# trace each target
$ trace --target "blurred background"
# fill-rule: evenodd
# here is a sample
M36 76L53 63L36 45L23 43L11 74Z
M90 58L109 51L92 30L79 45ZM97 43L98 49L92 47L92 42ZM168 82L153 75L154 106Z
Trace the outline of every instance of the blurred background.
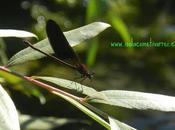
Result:
M98 90L105 90L112 89L137 91L162 94L174 96L175 86L175 48L171 47L153 47L143 48L111 47L111 42L127 42L131 40L138 42L150 41L150 37L154 42L170 42L175 41L175 1L171 0L88 0L15 0L2 0L0 6L0 29L21 29L35 33L41 40L45 38L46 34L45 30L46 20L51 19L55 20L61 27L63 31L68 31L85 25L97 21L109 23L112 27L107 29L99 35L74 48L80 57L82 62L87 64L88 68L96 74L92 82L87 81L82 83L88 85ZM54 130L59 129L63 130L70 129L78 129L82 130L95 129L105 129L71 105L65 101L27 82L10 79L4 84L5 88L11 96L21 116L22 128L24 130L34 129L36 124L36 129L41 126L47 125L47 123L35 122L46 117L48 119L52 117L54 121L58 120L57 125L50 121L53 126L55 126ZM93 104L95 106L124 122L138 129L147 130L175 130L175 114L162 112L150 111L141 111L103 105ZM35 75L61 77L73 80L77 74L68 68L56 64L47 58L30 62L12 67L11 69L19 73L30 76ZM0 65L6 64L9 58L22 49L26 47L23 43L21 39L13 38L4 38L0 40ZM25 122L26 117L31 120ZM35 39L33 43L37 42Z

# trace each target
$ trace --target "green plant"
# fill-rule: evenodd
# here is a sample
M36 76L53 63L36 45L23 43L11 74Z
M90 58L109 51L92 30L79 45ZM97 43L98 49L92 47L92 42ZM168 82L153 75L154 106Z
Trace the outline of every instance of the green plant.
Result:
M90 117L109 130L132 130L136 129L126 124L119 121L113 117L104 112L97 108L91 105L91 103L99 103L108 105L112 106L116 106L123 107L131 109L146 110L170 111L175 111L175 97L167 96L164 95L147 93L131 91L116 90L112 90L98 91L91 87L86 86L76 83L72 83L72 81L56 77L34 76L30 77L21 75L21 74L15 72L8 67L27 62L31 60L37 60L45 56L29 47L14 55L9 61L7 65L0 66L0 76L4 79L8 80L13 77L16 81L20 80L24 80L36 85L47 90L51 93L56 95L62 98L76 107ZM95 36L110 26L110 25L100 22L96 22L85 26L65 33L65 37L66 36L71 46L75 46L85 40L91 38ZM39 42L34 45L36 47L47 53L53 53L48 41L47 38ZM6 99L1 96L0 99L1 106L6 106L6 108L10 108L14 105L6 105ZM69 89L75 92L83 94L83 96L74 95L63 90L60 88ZM27 33L23 33L19 36L16 32L12 35L8 35L8 37L12 36L23 37L36 36L34 35L24 35ZM10 119L5 119L6 125L6 130L11 129L9 121L13 119L9 116ZM6 113L14 114L11 109L6 109L9 111L3 113L2 120L7 116ZM48 82L55 84L61 87L57 88L48 84ZM15 125L16 125L15 130L19 129L17 121ZM5 91L2 91L2 95L4 95ZM15 114L16 120L17 120L17 114ZM0 113L2 116L2 110ZM8 125L10 126L8 129Z

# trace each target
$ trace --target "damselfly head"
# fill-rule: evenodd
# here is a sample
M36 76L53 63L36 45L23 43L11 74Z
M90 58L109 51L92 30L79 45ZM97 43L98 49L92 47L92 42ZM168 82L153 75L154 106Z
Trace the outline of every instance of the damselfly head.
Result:
M82 76L82 78L85 78L92 79L94 74L96 73L90 73L87 68L84 64L78 64L77 66L77 70Z

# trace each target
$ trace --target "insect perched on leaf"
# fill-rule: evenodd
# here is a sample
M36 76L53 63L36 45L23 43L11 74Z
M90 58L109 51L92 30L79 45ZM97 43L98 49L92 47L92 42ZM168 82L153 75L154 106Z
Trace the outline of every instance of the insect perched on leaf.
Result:
M69 44L66 38L60 28L56 22L52 20L48 20L47 23L46 28L46 32L51 46L54 51L55 55L55 56L48 54L35 47L28 41L23 41L27 44L32 48L49 57L56 60L58 62L67 66L68 67L73 69L79 72L80 73L82 78L84 79L89 78L87 79L92 79L92 78L94 74L93 72L91 73L88 71L85 65L81 63L79 58L78 55L77 55ZM70 63L64 61L64 59L70 59L72 60L74 64L70 64Z

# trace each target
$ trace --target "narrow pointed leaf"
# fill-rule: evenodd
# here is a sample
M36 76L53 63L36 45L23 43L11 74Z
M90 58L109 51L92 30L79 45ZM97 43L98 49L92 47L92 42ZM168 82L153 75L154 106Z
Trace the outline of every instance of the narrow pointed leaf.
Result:
M90 24L89 24L85 26L79 28L66 32L65 31L65 35L68 41L71 45L72 46L78 45L80 43L88 39L90 39L96 36L100 33L106 29L110 27L110 25L106 23L100 22L95 22Z
M52 77L35 76L33 78L38 79L42 79L42 80L50 82L55 84L61 87L73 90L79 93L81 93L90 97L97 98L101 97L104 95L98 92L94 89L90 87L80 84L76 82L60 78Z
M113 12L109 12L109 18L111 21L111 23L114 28L121 36L124 42L130 42L131 37L129 32L128 29L128 28L121 18L119 16L115 15L114 14Z
M0 84L0 129L3 130L20 130L18 116L15 106L12 100L5 90L4 90L2 86Z
M112 117L109 116L108 119L109 117L109 121L111 128L111 130L136 130L136 129L130 126L128 126L128 125L117 120Z
M13 56L12 56L8 62L8 66L10 66L18 64L25 63L25 62L34 60L39 59L43 57L44 57L46 56L40 53L41 52L36 51L29 47L25 48L27 49L24 49L17 53ZM48 39L45 39L41 41L34 45L37 49L38 48L47 53L53 53L53 49L52 51L50 44L48 44Z
M117 106L124 107L132 109L136 109L147 110L147 109L163 111L175 111L175 97L162 95L160 94L156 94L137 92L130 91L114 90L108 90L99 92L94 89L91 88L68 80L58 78L50 77L36 77L43 80L48 81L57 85L70 89L74 90L81 93L89 96L91 100L89 101L94 102L103 103L105 104Z
M102 22L96 22L89 24L85 26L72 30L64 33L69 43L72 47L79 44L85 40L89 39L94 37L103 31L107 28L111 26L110 25ZM9 66L11 66L17 64L22 63L33 60L39 59L46 56L34 50L29 47L25 49L21 51L16 54L9 60L8 65ZM47 53L52 54L53 52L47 38L35 44L34 46Z
M102 103L110 105L123 107L132 109L149 110L167 111L175 111L175 97L158 94L147 93L130 91L114 90L108 90L99 92L103 94L105 98L101 97L101 99L93 99L90 101L95 102Z
M0 29L0 37L15 37L22 38L29 37L33 37L38 38L36 35L30 32L25 31L21 30L6 29Z
M73 105L79 109L87 115L96 121L103 126L109 130L110 130L110 127L108 123L99 116L92 111L87 108L81 104L77 101L69 97L59 93L55 92L52 92L55 94L61 97Z

